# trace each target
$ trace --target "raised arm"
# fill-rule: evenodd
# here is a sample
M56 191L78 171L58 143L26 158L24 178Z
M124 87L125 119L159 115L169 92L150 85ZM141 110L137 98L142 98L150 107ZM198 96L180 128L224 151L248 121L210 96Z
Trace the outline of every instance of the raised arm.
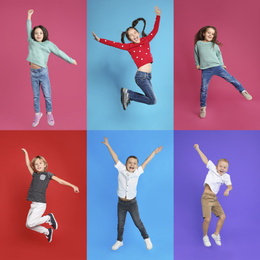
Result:
M108 138L104 137L104 141L102 143L107 146L108 149L115 163L116 164L117 164L119 160L118 161L118 157L117 155L113 150L110 145L108 141Z
M34 12L35 11L31 9L27 11L29 12L28 13L27 20L31 20L31 17Z
M200 149L198 144L195 144L194 147L196 151L197 151L201 158L203 162L207 165L208 164L208 160L206 156L204 155Z
M93 35L95 40L99 42L100 40L100 39L93 31L92 33Z
M152 160L155 155L155 154L159 153L162 149L163 147L161 146L157 148L149 155L149 156L142 164L141 166L143 170L144 170L144 169L148 163Z
M161 15L161 11L156 5L155 8L155 12L157 16L160 16Z
M31 175L32 175L34 171L33 170L30 163L28 152L27 153L26 149L23 148L21 149L25 155L25 159L26 165Z
M55 176L54 177L53 175L52 180L54 180L60 184L63 185L68 186L72 188L73 188L73 189L75 193L79 193L79 188L76 186L66 181Z

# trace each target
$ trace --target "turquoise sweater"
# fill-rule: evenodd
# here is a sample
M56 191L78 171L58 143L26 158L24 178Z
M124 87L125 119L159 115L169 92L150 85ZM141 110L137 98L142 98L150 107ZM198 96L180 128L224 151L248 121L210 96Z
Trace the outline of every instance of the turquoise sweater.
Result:
M201 70L206 69L213 67L222 66L224 65L221 53L218 45L214 43L214 47L212 42L208 42L198 41L195 46L194 50L195 62L196 66L199 65Z
M60 50L59 49L56 45L49 41L48 40L43 42L38 42L32 39L31 36L32 27L31 20L27 20L27 31L29 46L29 54L26 60L37 65L44 68L47 68L47 64L50 52L61 58L69 63L73 64L73 59L71 58L66 54Z

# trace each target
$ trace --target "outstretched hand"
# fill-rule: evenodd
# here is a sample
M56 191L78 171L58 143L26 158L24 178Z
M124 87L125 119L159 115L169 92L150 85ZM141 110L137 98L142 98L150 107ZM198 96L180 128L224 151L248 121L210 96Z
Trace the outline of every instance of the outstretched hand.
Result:
M76 186L73 187L75 193L79 193L79 188Z
M100 39L93 31L92 33L93 35L95 40L99 42L100 40Z
M23 148L21 149L24 154L27 154L27 152L25 148Z
M28 15L31 15L35 12L33 11L35 10L31 9L29 10L28 11Z
M156 15L160 16L161 15L161 11L156 5L155 10Z
M159 147L154 150L155 154L159 153L162 149L164 147L162 146Z
M195 150L198 150L199 149L199 145L197 144L194 145Z
M108 144L109 146L108 138L106 137L104 137L104 141L101 142L107 146Z
M75 61L74 59L72 64L77 65L76 59Z

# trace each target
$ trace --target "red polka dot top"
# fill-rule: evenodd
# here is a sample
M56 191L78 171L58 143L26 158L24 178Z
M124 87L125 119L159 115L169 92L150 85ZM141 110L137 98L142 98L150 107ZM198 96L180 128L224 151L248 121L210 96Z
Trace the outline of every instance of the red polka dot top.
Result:
M100 43L124 50L128 51L135 63L138 68L148 63L152 63L153 62L153 58L150 51L150 41L154 38L158 31L159 27L160 20L160 16L156 16L155 24L153 29L149 35L140 39L140 43L130 43L122 44L124 43L114 42L109 40L103 39L100 38Z

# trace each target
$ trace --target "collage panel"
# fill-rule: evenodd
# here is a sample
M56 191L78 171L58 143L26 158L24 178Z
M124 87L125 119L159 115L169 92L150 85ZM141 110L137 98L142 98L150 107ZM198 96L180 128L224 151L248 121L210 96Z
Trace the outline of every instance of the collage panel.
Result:
M259 112L259 103L258 72L259 68L258 55L258 47L259 35L255 35L255 25L259 23L259 18L258 11L260 6L259 1L255 0L243 1L220 0L212 6L207 0L192 1L186 0L174 0L174 6L175 10L174 15L174 25L175 47L174 58L175 68L174 89L174 130L260 130L260 124L256 114ZM204 26L209 26L213 27L214 37L209 42L197 41L202 38L196 38L196 47L195 44L195 36ZM200 117L200 107L204 109L203 121ZM245 96L244 88L250 96ZM212 55L213 52L217 53L214 59ZM197 48L199 43L204 46ZM251 95L253 100L247 100ZM201 37L206 32L202 31ZM197 60L195 65L195 55ZM251 39L250 35L254 35ZM199 66L200 69L195 69Z
M35 129L40 130L86 130L86 8L86 1L78 0L73 1L53 0L40 1L30 0L25 0L21 1L7 1L1 3L0 14L1 24L3 25L1 47L2 45L1 81L0 112L0 130L33 130L32 124L35 118L35 113L43 115ZM47 29L49 41L44 38L38 42L32 38L30 32L31 28L39 25L43 25ZM53 126L48 125L46 112L51 112L55 120L50 122ZM32 10L30 19L31 25L27 22L28 10ZM30 63L36 65L34 68L30 67ZM49 74L50 85L46 77ZM40 91L39 87L39 82L42 83ZM27 25L29 35L27 35ZM39 49L35 49L38 45Z
M0 183L1 203L3 210L1 216L1 227L2 235L0 239L2 259L51 259L69 259L86 260L86 131L1 131L0 135L2 171L2 179ZM29 158L29 162L35 159L31 166L27 167L26 152ZM53 223L49 216L52 212L55 221ZM41 167L40 162L44 164L44 173ZM44 194L44 188L47 188L45 201ZM45 213L43 208L47 205ZM51 225L47 224L51 221Z
M88 116L87 120L88 130L173 130L173 0L167 0L159 2L155 0L131 1L124 1L114 0L110 1L96 0L87 0L87 22L88 26L87 45L87 77L88 95L87 104ZM133 21L140 17L146 20L145 33L148 35L144 41L145 45L139 44L131 43L124 37L125 44L121 44L121 33L131 26ZM141 38L144 23L141 19L136 26ZM158 8L162 14L156 19Z
M173 138L172 131L88 131L87 155L88 161L87 170L88 174L87 187L87 259L130 259L134 258L151 259L173 259ZM140 216L153 246L152 250L147 250L144 240L139 231L134 224L129 213L127 213L124 229L123 246L116 251L112 251L111 248L119 237L121 237L120 229L117 235L117 206L121 205L121 193L120 184L122 180L118 171L115 167L115 163L112 154L108 148L108 143L122 164L126 164L128 156L134 155L138 158L139 166L145 167L144 172L140 177L138 182L136 198L138 202ZM146 167L147 158L151 159ZM158 151L155 155L153 151Z
M254 258L258 255L258 249L259 241L258 234L260 230L259 221L259 211L257 206L260 202L259 183L260 179L258 171L258 159L260 151L260 131L237 131L175 131L174 136L174 214L175 221L174 224L175 229L174 246L174 259L239 259ZM200 156L194 147L197 143L201 152L218 167L219 165L218 159L227 159L229 163L227 174L229 174L233 189L227 194L226 191L231 182L224 182L227 175L222 174L223 178L223 182L217 195L217 199L222 207L226 218L220 233L222 247L217 246L211 234L216 233L217 219L212 212L211 220L209 224L208 235L211 246L210 248L206 248L203 243L203 218L201 201L204 188L203 182L210 183L208 179L209 171L204 163L205 158Z

